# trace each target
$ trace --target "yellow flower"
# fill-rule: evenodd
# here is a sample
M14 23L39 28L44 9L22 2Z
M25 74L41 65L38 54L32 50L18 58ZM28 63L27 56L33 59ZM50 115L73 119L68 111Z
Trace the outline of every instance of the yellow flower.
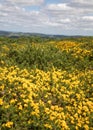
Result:
M9 105L5 105L6 110L8 107L9 109Z
M50 101L49 99L48 104L51 104L51 100Z
M28 107L28 105L26 104L24 104L24 107Z
M19 108L19 110L22 110L22 105L20 105Z
M85 124L84 126L85 130L89 130L89 126Z
M56 108L53 106L51 106L51 109L54 110Z
M4 85L3 85L1 86L0 87L0 88L3 92L4 89Z
M4 61L1 61L1 64L4 64Z
M49 108L45 108L45 110L46 114L50 114Z
M31 115L39 117L39 110L35 110L37 111L33 111L30 113Z
M4 100L0 99L0 105L3 105L3 101Z
M83 110L87 112L89 111L88 107L87 106L83 106Z
M64 130L67 130L68 128L67 124L66 124L65 120L62 120L60 125L61 125Z
M51 129L52 129L52 126L48 124L44 124L45 127Z
M8 122L7 123L2 125L4 127L12 128L11 127L13 126L13 122L10 121Z
M56 118L54 116L50 115L50 120L54 120Z
M16 102L17 100L16 99L12 99L10 102L10 104L12 104Z
M79 130L79 128L80 127L76 126L76 130Z
M82 126L82 122L80 120L77 124L77 126L81 127Z

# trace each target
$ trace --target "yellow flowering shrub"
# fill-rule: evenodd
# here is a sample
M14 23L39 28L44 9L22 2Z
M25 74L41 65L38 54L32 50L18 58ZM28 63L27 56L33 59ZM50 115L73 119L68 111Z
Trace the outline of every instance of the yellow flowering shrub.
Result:
M0 44L0 130L93 130L93 60L92 62L93 56L93 40L85 38L60 40L56 41L50 41L43 44L42 43L38 43L33 39L34 42L29 43L31 39L20 38L15 40L8 39L7 42L10 44L4 43L4 38Z
M4 93L1 96L0 102L1 108L1 119L0 124L2 129L6 128L6 127L15 129L19 129L21 130L22 128L29 129L50 129L54 130L54 129L58 130L58 129L62 130L83 129L92 128L93 114L93 83L92 85L93 77L93 71L88 70L90 71L81 72L77 70L71 73L69 73L66 71L57 70L54 68L50 71L46 72L39 70L38 69L29 71L25 69L22 70L15 66L11 67L4 67L0 68L0 85L2 85L0 91L0 93Z

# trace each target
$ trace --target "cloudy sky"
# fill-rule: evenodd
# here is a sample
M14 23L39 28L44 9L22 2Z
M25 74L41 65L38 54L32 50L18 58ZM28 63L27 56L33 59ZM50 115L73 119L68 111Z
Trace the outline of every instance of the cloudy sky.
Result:
M79 35L93 35L93 0L0 0L0 30L14 31L21 32L34 32L41 33L52 34Z

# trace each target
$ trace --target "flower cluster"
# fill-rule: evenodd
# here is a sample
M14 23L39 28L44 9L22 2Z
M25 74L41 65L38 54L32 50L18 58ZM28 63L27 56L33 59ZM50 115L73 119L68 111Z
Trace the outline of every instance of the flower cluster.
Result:
M28 71L26 69L20 70L18 67L15 66L11 67L6 67L0 68L0 93L1 97L0 102L1 108L1 118L0 125L2 129L5 128L11 128L18 129L27 128L25 129L32 128L48 129L55 130L53 129L60 130L84 129L86 130L90 129L92 130L93 126L93 82L92 84L93 78L93 71L88 70L90 71L81 72L77 70L71 73L70 73L66 71L56 70L54 67L51 71L45 72L37 69Z

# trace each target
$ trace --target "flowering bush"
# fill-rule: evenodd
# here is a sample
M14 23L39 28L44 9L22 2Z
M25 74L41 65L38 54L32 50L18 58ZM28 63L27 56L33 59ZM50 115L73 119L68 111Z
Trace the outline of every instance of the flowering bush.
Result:
M6 54L0 58L0 130L23 130L21 129L28 130L83 130L81 129L88 130L93 130L93 78L92 61L88 62L89 68L87 66L81 70L78 65L76 69L76 65L71 67L72 63L75 59L68 59L69 63L68 64L67 59L63 60L61 59L59 53L64 54L64 58L66 54L70 58L74 55L74 57L78 56L81 60L79 61L83 61L90 60L85 58L85 56L92 57L92 49L83 49L84 43L79 43L76 46L76 42L72 43L65 41L56 43L55 41L42 45L38 43L33 45L35 47L30 47L27 55L28 45L22 44L11 44L10 46L5 44L1 46L1 55L2 53ZM55 61L60 60L63 64L67 63L70 69L60 67L62 66L56 66L59 64L54 64L53 59L50 60L52 64L51 66L47 66L47 71L41 67L41 70L37 65L34 69L29 63L28 67L24 65L22 66L17 62L16 58L20 56L24 56L23 59L23 63L26 56L33 55L32 59L36 53L34 50L37 51L40 56L43 57L40 53L41 49L45 49L44 56L48 57L46 58L45 62L47 62L47 58L49 58L48 53L54 56L54 53L57 52L59 59L55 55ZM12 46L16 50L14 54L14 50L10 50ZM22 49L18 48L18 46L22 46ZM13 54L9 59L9 54ZM83 52L81 55L81 48ZM36 60L37 64L40 63ZM63 46L63 42L66 44ZM41 58L41 63L43 59ZM63 47L60 47L62 44ZM25 53L26 55L22 55ZM30 51L32 52L31 55ZM31 57L30 58L31 61Z

